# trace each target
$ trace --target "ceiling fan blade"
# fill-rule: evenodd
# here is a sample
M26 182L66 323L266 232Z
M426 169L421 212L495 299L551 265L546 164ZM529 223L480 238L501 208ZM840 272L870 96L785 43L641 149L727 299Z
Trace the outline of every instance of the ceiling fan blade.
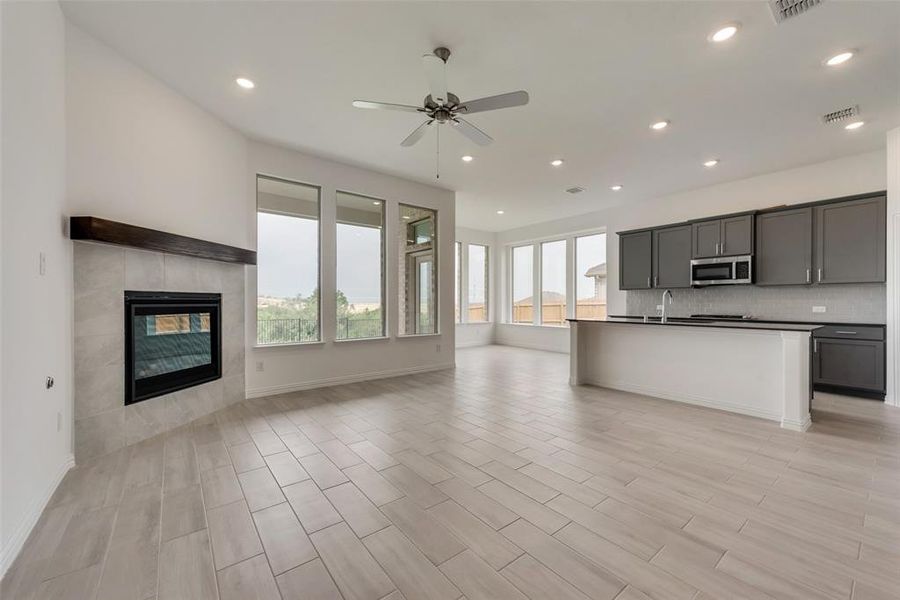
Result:
M357 108L370 109L391 110L409 112L424 112L422 108L414 106L388 103L359 100L354 100L352 105Z
M472 141L479 145L484 146L490 145L494 140L487 134L466 120L457 117L452 122L457 130Z
M440 58L434 54L425 54L422 58L423 64L431 95L433 101L439 105L443 105L447 103L447 90L445 70L445 62Z
M464 102L460 103L459 112L468 114L524 105L528 104L529 100L529 94L525 91L517 91L508 93L487 97Z
M433 122L433 120L427 120L418 127L399 144L404 147L410 147L417 143L424 135L429 127Z

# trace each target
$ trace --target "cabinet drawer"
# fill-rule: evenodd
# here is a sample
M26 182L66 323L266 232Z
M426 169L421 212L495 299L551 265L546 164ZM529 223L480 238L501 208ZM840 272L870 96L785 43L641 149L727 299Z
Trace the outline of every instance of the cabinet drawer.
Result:
M854 339L861 340L875 340L879 341L884 340L885 332L883 327L873 326L830 325L814 330L813 337L820 338Z

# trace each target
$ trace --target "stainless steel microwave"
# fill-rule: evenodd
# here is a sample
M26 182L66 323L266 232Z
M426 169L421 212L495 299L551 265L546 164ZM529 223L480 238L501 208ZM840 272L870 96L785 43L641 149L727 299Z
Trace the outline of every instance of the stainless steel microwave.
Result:
M691 284L694 286L752 284L752 255L743 256L721 257L697 259L691 260Z

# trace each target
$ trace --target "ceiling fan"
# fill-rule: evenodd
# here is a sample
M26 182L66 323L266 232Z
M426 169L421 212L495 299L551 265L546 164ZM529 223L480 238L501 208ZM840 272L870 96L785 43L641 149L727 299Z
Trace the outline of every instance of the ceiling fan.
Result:
M463 102L454 94L447 91L445 72L445 65L451 54L450 49L439 47L429 54L423 55L422 60L431 93L426 96L421 107L416 106L358 100L353 101L353 106L358 108L388 110L421 113L428 119L420 125L401 142L401 146L408 147L414 145L421 139L432 124L440 125L448 123L455 129L478 145L487 146L494 140L487 134L460 116L505 108L526 105L530 99L526 91L517 91Z

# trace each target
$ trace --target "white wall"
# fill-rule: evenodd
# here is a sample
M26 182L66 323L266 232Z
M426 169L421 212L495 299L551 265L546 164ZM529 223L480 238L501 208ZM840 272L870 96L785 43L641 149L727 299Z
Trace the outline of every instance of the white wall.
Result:
M72 214L96 216L241 247L251 247L254 210L246 196L247 141L241 134L194 104L71 23L66 27L68 139L68 194Z
M66 154L64 21L57 3L2 3L2 9L2 242L2 395L0 399L0 462L0 575L6 572L58 482L72 464L71 447L72 395L72 250L64 232ZM46 254L46 274L39 273L39 253ZM56 379L52 390L44 387L47 375Z
M571 233L605 227L607 231L608 298L608 314L623 314L625 310L625 292L618 290L618 237L614 234L619 231L741 211L787 204L795 204L885 189L887 180L885 151L876 151L675 194L665 196L634 204L501 232L496 235L501 257L501 282L506 276L509 246L518 242L563 236ZM496 339L500 343L548 349L568 348L568 343L562 344L559 331L540 328L541 333L525 330L528 326L497 325ZM502 294L499 301L506 303L506 294Z
M896 330L900 325L900 127L887 133L887 154L886 158L888 198L887 217L887 330L886 357L887 363L886 381L887 385L885 402L900 407L900 336Z
M462 254L463 258L461 278L462 296L462 309L464 313L467 309L467 270L468 266L466 248L466 244L476 244L488 247L489 264L488 269L488 323L456 323L456 348L487 345L494 343L495 331L495 325L500 318L499 306L497 302L499 252L496 243L496 234L492 232L456 227L456 241L462 243Z
M322 187L322 322L324 343L252 348L247 351L247 394L254 397L345 382L364 380L454 366L454 266L455 194L450 191L296 152L251 141L249 148L247 199L255 205L255 174L260 173L316 185ZM388 339L334 341L336 322L335 295L335 190L352 192L386 200L386 285ZM398 308L398 247L395 242L399 224L398 203L438 210L439 335L399 337ZM247 289L247 340L255 340L256 285L255 268L250 268Z

